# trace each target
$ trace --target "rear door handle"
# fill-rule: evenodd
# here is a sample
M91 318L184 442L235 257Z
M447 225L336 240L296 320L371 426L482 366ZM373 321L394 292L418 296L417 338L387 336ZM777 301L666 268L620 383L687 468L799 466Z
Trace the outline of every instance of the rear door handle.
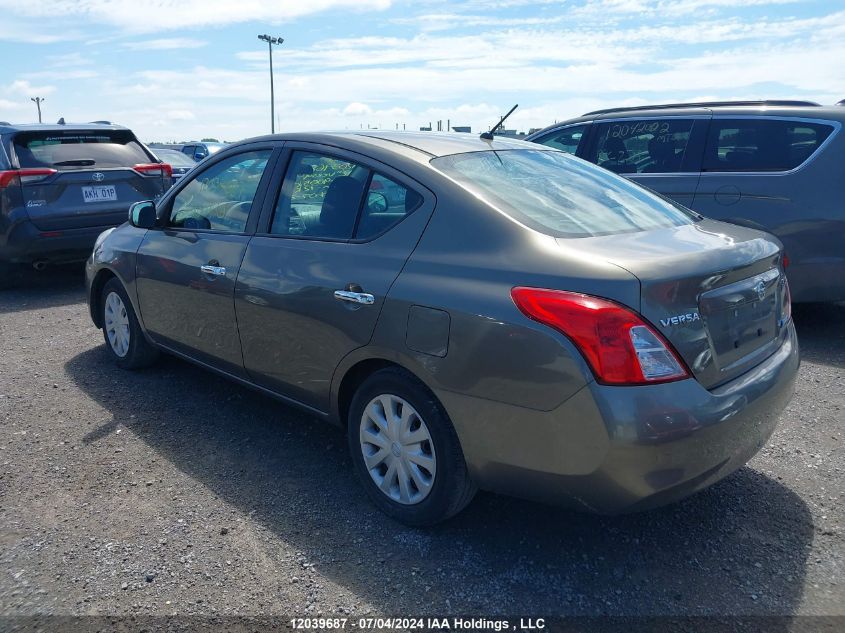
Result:
M226 268L221 266L207 265L202 265L200 268L203 273L206 274L216 276L226 276Z
M334 293L334 297L339 300L366 305L370 305L374 304L375 299L372 294L361 292L356 292L345 290L336 290Z

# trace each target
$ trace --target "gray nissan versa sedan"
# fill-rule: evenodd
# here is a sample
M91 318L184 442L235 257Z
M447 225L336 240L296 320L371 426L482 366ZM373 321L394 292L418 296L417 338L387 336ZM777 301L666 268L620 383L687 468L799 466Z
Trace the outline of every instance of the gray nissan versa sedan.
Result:
M598 512L632 511L669 502L704 488L743 465L766 442L792 392L799 360L780 243L764 232L702 218L618 176L565 153L521 141L485 140L470 135L373 131L276 135L240 142L205 160L157 202L138 202L130 209L130 222L100 236L86 268L91 314L118 366L131 369L148 365L162 349L346 427L355 471L373 502L391 516L413 526L434 523L460 511L479 488L571 504ZM383 192L397 187L404 195L387 197Z
M845 301L845 166L845 108L800 101L747 101L657 105L599 110L554 125L528 136L528 140L569 152L625 176L708 217L772 232L783 243L788 264L787 272L794 302Z

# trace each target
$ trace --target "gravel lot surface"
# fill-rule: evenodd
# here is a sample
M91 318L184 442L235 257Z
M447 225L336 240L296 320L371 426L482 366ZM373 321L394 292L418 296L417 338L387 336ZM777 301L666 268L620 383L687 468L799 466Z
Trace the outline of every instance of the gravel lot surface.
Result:
M607 519L481 493L467 510L444 525L426 530L404 528L375 511L353 478L341 432L302 413L168 356L152 369L132 374L114 368L88 315L79 269L33 277L23 288L0 294L0 615L53 614L426 615L473 615L816 614L845 616L845 508L845 305L798 306L795 314L804 356L797 393L769 444L746 467L714 487L677 505L642 514Z

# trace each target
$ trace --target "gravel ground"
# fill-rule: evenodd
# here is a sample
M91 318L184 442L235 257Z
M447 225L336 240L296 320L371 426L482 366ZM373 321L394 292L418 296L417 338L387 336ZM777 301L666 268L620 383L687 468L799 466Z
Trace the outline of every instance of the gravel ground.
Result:
M845 489L845 305L799 306L795 313L804 357L797 393L769 444L744 469L708 490L669 508L617 518L596 517L483 493L459 517L431 530L400 527L373 509L352 476L341 432L300 412L170 357L139 374L114 368L88 315L78 270L32 278L25 288L0 294L0 615L56 614L167 615L469 614L586 615L845 615L843 496Z

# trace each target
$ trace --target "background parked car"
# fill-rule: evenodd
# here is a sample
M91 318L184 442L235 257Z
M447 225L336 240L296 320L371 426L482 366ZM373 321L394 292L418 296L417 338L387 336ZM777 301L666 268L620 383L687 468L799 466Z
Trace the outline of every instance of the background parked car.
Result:
M21 264L41 268L50 263L83 261L90 253L96 238L102 231L125 221L128 208L135 201L158 198L171 184L170 166L159 162L137 139L130 129L110 124L90 124L22 125L0 124L0 284L11 282Z
M194 162L198 162L217 152L226 147L226 143L212 142L190 142L186 143L170 144L156 143L149 145L154 151L160 148L178 151L191 158Z
M128 223L101 237L86 268L91 315L117 365L129 369L150 364L161 350L179 355L345 427L354 467L372 501L392 517L416 526L448 518L467 504L478 487L613 513L663 504L706 487L743 465L767 440L792 392L799 357L779 243L770 234L703 218L606 171L564 153L521 141L379 131L366 133L286 134L243 141L200 164L158 201L136 203ZM403 187L402 205L392 205L383 191Z
M153 153L163 162L168 163L171 167L173 184L177 182L191 169L196 165L195 161L183 153L172 149L156 148Z
M706 216L769 231L783 242L789 265L787 272L794 302L845 300L845 177L845 136L842 132L845 110L840 106L821 106L811 102L779 101L676 104L600 110L555 125L530 135L527 140L564 150L638 182Z

